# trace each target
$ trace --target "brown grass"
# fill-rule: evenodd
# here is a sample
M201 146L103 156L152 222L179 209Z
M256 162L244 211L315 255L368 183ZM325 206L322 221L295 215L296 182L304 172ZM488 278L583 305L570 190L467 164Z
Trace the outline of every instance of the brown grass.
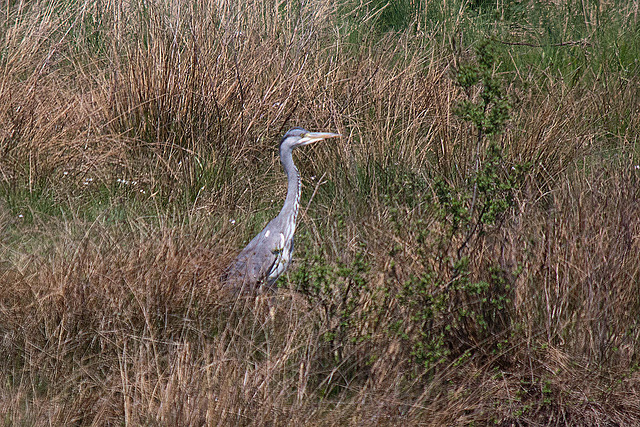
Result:
M448 353L426 367L416 364L408 339L420 332L401 296L405 283L431 269L445 276L452 273L436 254L445 228L430 200L436 176L462 186L473 172L475 133L451 112L462 95L453 81L455 58L437 39L409 31L384 35L361 32L348 19L338 20L340 6L325 1L312 5L206 2L156 2L136 6L119 2L68 4L8 2L0 15L0 327L0 414L6 425L487 425L640 425L639 322L640 300L640 174L637 150L640 100L638 80L606 69L606 79L571 85L546 70L526 76L520 69L507 91L514 102L511 120L501 138L506 164L529 163L528 175L516 194L517 205L502 222L470 242L469 280L487 280L491 266L506 270L507 301L489 332L456 311L483 305L479 299L454 291L447 307L430 319L430 331L442 331ZM285 191L274 143L284 130L296 125L342 133L345 138L296 153L306 183L296 260L286 284L302 283L297 271L327 282L323 292L281 289L275 297L236 300L219 289L218 276L234 252L278 210ZM549 80L539 86L522 83L543 76ZM434 297L450 291L434 287Z

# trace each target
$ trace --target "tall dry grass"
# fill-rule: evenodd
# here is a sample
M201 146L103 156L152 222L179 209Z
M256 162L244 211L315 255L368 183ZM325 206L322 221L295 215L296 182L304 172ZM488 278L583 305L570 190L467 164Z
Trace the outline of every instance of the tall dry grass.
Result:
M452 291L448 306L429 319L429 333L443 333L442 353L427 366L419 365L408 339L418 332L415 310L403 303L403 288L430 268L444 276L452 273L436 252L446 231L432 200L436 177L461 187L471 179L477 155L475 130L452 113L463 95L453 79L460 60L473 58L443 33L424 33L420 22L405 31L382 32L373 24L387 13L368 4L202 2L189 3L55 2L9 2L2 6L0 46L0 328L0 413L6 424L336 425L363 424L635 425L640 420L638 385L639 236L638 79L614 67L593 69L605 77L569 82L551 68L519 68L504 76L513 105L511 120L499 140L506 165L528 164L527 175L516 194L517 204L501 222L468 243L469 281L488 280L495 265L503 269L505 307L486 312L494 316L490 330L459 316L458 308L494 307L469 294ZM294 125L341 132L345 137L296 154L305 184L297 257L285 286L274 298L233 299L218 288L218 275L232 254L278 210L285 191L275 146L278 136ZM469 17L460 9L452 15L462 38ZM319 291L302 287L305 282L327 285ZM447 294L440 287L431 296Z

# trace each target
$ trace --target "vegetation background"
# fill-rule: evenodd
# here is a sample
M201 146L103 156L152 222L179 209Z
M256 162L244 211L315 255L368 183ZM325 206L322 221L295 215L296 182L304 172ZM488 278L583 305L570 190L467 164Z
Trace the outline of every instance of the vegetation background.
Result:
M0 349L0 417L4 425L546 425L640 425L640 30L638 1L601 0L285 1L218 1L6 0L0 6ZM294 262L275 299L233 299L219 289L218 275L235 253L279 211L286 190L275 146L286 129L297 125L345 135L295 152L305 185Z

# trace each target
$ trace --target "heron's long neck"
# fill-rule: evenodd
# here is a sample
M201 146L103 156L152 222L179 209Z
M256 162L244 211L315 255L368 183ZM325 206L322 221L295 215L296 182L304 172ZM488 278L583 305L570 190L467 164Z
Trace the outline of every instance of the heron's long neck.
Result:
M281 150L280 156L283 167L287 175L288 181L288 187L287 194L284 205L280 213L282 215L289 217L288 220L292 221L293 228L295 228L295 224L298 212L301 189L301 181L299 173L293 162L292 154L292 150Z

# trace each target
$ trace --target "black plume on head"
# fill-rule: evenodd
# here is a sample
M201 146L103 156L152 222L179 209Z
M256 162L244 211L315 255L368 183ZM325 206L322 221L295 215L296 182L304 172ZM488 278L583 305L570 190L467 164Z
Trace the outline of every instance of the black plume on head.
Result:
M303 128L299 127L294 127L287 131L282 138L280 145L288 138L291 137L300 137L306 133L309 132Z

